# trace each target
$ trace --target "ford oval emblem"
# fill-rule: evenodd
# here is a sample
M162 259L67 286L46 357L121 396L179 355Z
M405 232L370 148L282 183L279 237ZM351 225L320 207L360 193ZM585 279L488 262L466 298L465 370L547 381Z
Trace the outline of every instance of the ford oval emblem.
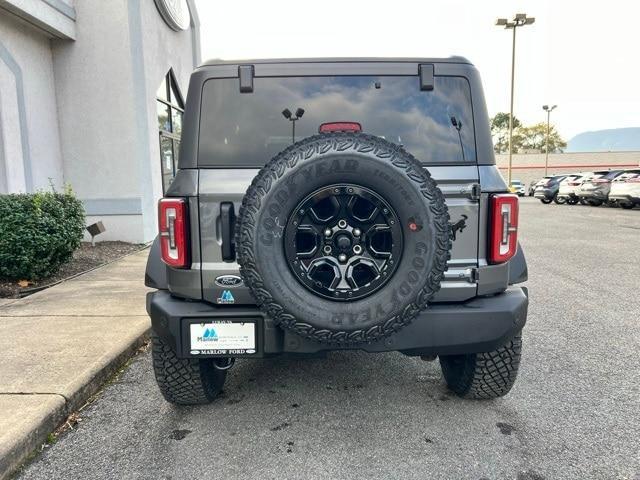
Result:
M219 276L215 279L215 284L221 287L231 288L240 286L244 283L241 277L236 275L223 275Z

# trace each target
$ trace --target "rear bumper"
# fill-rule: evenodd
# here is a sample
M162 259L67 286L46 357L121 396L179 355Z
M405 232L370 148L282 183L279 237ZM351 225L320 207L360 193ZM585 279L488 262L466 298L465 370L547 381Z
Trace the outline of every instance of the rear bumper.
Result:
M478 297L463 303L431 305L410 324L392 336L374 343L358 345L357 349L372 352L400 351L408 355L444 355L485 352L493 350L507 341L522 329L526 322L528 303L527 289L522 287L509 287L505 292L491 297ZM168 291L160 290L147 294L147 310L151 318L153 331L175 350L179 357L191 357L188 338L189 324L213 321L252 322L256 323L256 352L241 357L258 358L286 354L314 354L325 351L350 349L354 347L321 344L280 329L256 307L234 306L216 306L202 302L191 302L172 297ZM230 353L221 353L210 357L236 356Z
M606 200L607 198L607 193L599 190L594 190L590 191L582 191L577 194L581 198L589 199L602 200Z
M578 199L578 196L574 193L576 192L562 192L562 191L558 193L557 197L561 199L563 198L566 199Z
M555 192L552 190L545 189L543 190L536 190L534 193L534 197L540 199L546 199L550 200L554 198Z
M609 196L609 200L614 201L621 202L636 203L640 203L640 197L636 196L620 194L610 194Z

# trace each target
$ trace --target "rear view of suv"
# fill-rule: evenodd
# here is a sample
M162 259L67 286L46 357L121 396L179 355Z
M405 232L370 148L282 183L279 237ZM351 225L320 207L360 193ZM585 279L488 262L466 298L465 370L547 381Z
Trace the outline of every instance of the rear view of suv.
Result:
M582 183L576 192L580 199L582 201L592 206L599 206L608 201L609 191L610 191L612 182L618 177L624 173L624 170L609 170L611 171L597 172L590 178Z
M581 173L569 175L560 182L557 198L561 201L563 201L570 205L574 205L578 203L580 199L576 193L577 189L586 181L594 175L594 172L581 172Z
M540 200L542 203L547 204L551 203L552 201L558 204L564 203L564 199L562 197L558 198L558 193L560 188L560 184L568 175L556 175L554 176L548 176L539 181L534 190L534 197Z
M640 205L640 169L634 170L625 170L625 172L614 180L611 185L608 200L615 203L625 209L631 209L636 205Z
M338 350L391 351L439 361L448 387L463 398L493 398L507 394L516 381L528 304L527 289L516 285L528 279L525 259L518 243L518 197L510 193L495 164L486 108L478 72L466 59L348 59L247 61L239 63L212 62L199 67L191 77L177 175L159 206L159 235L150 252L145 283L157 290L147 295L147 306L153 329L153 366L158 384L166 400L179 404L207 403L216 397L234 360L288 355L297 358Z

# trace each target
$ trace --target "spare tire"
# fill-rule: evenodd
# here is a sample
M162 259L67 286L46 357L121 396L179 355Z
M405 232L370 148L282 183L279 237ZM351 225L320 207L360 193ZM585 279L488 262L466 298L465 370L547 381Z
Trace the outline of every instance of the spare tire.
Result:
M392 334L411 322L439 290L450 254L451 243L448 211L442 193L430 175L413 156L399 146L378 137L360 133L328 133L307 138L294 144L276 156L259 172L246 192L236 225L236 243L241 274L260 308L283 328L322 343L353 344L375 341Z

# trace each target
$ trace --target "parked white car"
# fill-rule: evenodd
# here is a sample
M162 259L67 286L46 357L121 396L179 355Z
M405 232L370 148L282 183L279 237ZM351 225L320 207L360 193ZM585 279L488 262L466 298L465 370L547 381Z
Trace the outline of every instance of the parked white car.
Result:
M525 192L526 192L524 183L522 181L518 180L512 180L511 183L509 190L513 193L517 194L519 196L525 196Z
M558 193L558 198L564 200L568 205L576 205L580 200L576 192L577 190L584 181L588 180L594 176L594 172L579 172L581 173L572 174L568 176L560 183L560 187Z
M631 170L624 173L618 177L612 182L609 194L609 201L615 203L625 209L631 209L636 205L640 205L640 170Z

